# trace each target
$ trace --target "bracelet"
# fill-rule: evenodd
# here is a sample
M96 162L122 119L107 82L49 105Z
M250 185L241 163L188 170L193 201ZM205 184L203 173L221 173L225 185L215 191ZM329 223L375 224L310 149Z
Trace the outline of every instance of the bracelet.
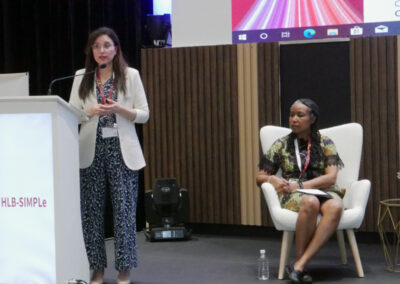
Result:
M269 183L272 176L271 174L269 177L268 175L267 182Z
M297 182L300 188L301 189L305 188L303 186L303 184L300 180Z

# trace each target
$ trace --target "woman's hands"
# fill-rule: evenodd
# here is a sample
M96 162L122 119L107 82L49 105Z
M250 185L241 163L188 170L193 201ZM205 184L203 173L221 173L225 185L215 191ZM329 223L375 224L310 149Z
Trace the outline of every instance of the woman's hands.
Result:
M116 102L112 100L108 100L109 102L109 104L97 104L85 110L85 112L91 116L98 115L98 116L111 114L114 113L118 113L119 109L119 104Z
M262 183L267 182L271 183L279 194L282 193L289 193L295 190L301 188L297 182L290 182L283 178L272 175L269 175L266 171L260 170L256 177L257 185L261 186ZM325 174L310 180L303 182L303 188L315 188L324 189L329 187L334 184L335 184L338 170L337 166L331 165L333 166L328 166L325 170Z
M118 102L114 101L111 99L107 99L107 103L109 104L105 104L104 107L105 114L121 113L120 112L122 108L122 107Z
M292 183L283 178L275 176L271 176L271 177L269 181L274 187L278 194L282 194L280 193L286 194L291 192L296 188L293 188L294 183Z
M289 193L299 188L298 184L296 183L290 182L283 178L272 175L270 175L264 171L260 170L256 178L257 183L260 187L262 183L267 182L271 183L274 187L278 194L283 193Z
M117 102L112 100L113 99L107 99L108 104L97 104L85 110L86 113L91 117L95 115L101 116L102 115L107 115L111 114L116 113L120 114L124 116L129 120L133 121L136 117L136 111L133 109L129 109L123 106Z

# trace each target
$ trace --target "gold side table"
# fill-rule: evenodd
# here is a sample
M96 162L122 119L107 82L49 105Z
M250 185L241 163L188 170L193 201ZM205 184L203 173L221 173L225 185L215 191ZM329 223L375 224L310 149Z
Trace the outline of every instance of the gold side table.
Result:
M382 243L384 256L387 264L386 269L392 272L400 272L400 264L399 260L400 248L400 199L388 199L379 202L378 223L378 230Z

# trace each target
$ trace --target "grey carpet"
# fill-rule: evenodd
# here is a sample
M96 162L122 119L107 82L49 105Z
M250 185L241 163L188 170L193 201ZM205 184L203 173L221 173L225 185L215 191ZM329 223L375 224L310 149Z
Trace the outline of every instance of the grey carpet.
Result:
M214 235L194 235L192 240L180 242L146 242L143 232L138 233L139 259L138 267L132 271L131 276L133 283L140 284L198 284L208 283L212 284L223 283L237 284L248 283L288 283L288 280L277 280L281 238L274 237L269 238L249 237L238 237ZM359 243L359 248L366 278L358 278L350 249L347 244L348 261L346 265L341 264L337 243L333 240L328 243L309 264L309 269L315 283L377 283L381 284L392 283L400 283L400 273L392 273L384 270L385 263L380 243ZM257 259L261 248L266 249L270 262L270 280L266 281L257 280ZM108 267L105 274L105 279L107 284L115 283L117 272L114 268L113 239L107 240Z

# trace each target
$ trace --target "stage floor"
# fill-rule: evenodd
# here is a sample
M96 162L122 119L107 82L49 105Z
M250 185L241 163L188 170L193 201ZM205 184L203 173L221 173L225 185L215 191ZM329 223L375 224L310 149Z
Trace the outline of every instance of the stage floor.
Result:
M281 241L279 237L273 236L269 238L210 235L194 235L192 240L180 242L158 242L152 243L146 241L143 232L138 232L138 254L139 260L138 267L132 271L131 276L133 283L140 284L188 284L197 283L201 284L228 283L232 284L253 283L288 283L288 280L278 280L277 278ZM400 273L387 272L384 268L385 263L380 242L359 242L360 254L364 269L365 278L358 278L350 249L347 243L348 265L341 264L337 242L333 239L326 245L310 263L308 268L315 282L330 283L400 283ZM257 281L257 260L260 249L266 249L270 262L270 281ZM114 268L113 239L108 239L106 243L108 256L108 267L105 273L105 283L115 283L117 272ZM356 233L356 239L359 234L364 233Z

